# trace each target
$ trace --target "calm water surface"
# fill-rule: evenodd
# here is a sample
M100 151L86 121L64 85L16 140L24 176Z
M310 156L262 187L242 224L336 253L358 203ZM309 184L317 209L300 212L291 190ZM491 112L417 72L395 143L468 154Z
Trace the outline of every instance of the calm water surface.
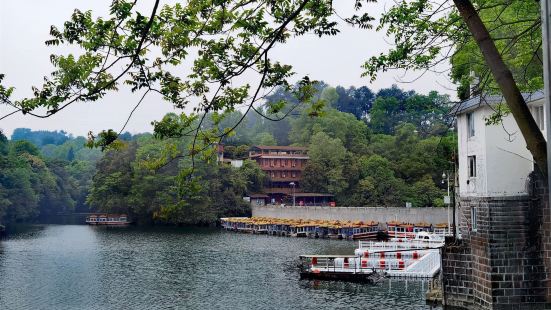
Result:
M418 281L387 281L375 286L339 282L299 281L296 258L301 254L351 254L356 244L347 241L302 239L238 234L215 229L141 228L114 228L71 225L45 225L12 234L8 239L0 241L0 309L270 309L431 309L423 303L427 283Z

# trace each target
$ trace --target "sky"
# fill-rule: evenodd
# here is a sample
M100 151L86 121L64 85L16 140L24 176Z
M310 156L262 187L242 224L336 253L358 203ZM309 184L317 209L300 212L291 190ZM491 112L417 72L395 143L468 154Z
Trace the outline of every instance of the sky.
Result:
M342 25L340 34L336 36L319 38L313 34L291 39L287 44L277 46L271 57L293 66L298 78L307 75L316 80L322 80L331 85L352 86L367 86L374 91L396 84L401 88L414 90L420 93L427 93L432 90L455 97L454 87L446 74L427 73L417 80L419 72L404 73L399 71L380 73L377 79L371 84L368 78L361 77L362 70L361 65L369 58L387 50L391 45L383 32L359 29ZM0 0L0 73L5 74L4 84L16 87L14 99L22 98L31 94L31 86L41 86L43 76L49 75L52 69L49 59L51 53L79 52L71 47L47 47L44 43L49 37L50 26L55 25L62 29L63 22L69 19L74 9L92 10L95 16L106 16L111 0L20 0L14 1ZM23 127L35 130L64 130L74 135L86 135L89 131L98 132L105 129L120 130L141 94L134 94L125 88L118 92L112 93L95 102L75 104L49 118L43 119L17 114L0 121L0 128L9 137L15 128ZM152 131L151 121L161 119L167 112L179 112L160 97L151 95L147 97L133 115L125 129L131 133L148 132ZM353 14L354 0L339 0L334 2L338 13L342 16ZM370 4L369 10L372 16L379 16L384 10L384 0L376 4ZM4 115L11 111L8 106L0 105L0 115ZM147 10L153 1L141 1L140 7Z

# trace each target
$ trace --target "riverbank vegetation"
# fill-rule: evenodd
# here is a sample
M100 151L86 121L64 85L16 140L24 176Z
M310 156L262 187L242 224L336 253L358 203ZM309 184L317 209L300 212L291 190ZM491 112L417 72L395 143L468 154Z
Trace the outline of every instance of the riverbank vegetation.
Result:
M85 148L83 138L74 139L63 132L34 132L18 129L14 133L10 142L4 134L0 133L0 222L4 223L19 222L28 222L60 213L70 213L75 211L88 212L88 207L85 201L91 184L91 180L96 171L95 163L102 155L100 151Z

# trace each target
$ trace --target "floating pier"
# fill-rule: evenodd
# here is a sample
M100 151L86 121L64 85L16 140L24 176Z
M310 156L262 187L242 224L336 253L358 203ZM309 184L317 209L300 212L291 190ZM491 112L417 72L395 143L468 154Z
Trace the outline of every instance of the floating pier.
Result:
M441 261L440 248L443 244L443 238L423 232L418 234L414 240L395 240L387 242L374 242L360 241L358 248L354 251L354 255L301 255L301 277L308 278L354 281L365 278L368 283L371 275L375 273L383 274L388 277L401 278L432 278L440 271Z

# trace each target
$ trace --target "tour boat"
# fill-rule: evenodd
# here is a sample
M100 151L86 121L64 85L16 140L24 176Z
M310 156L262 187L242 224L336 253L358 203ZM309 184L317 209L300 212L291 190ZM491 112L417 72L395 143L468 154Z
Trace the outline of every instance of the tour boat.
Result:
M102 214L98 215L91 215L86 218L86 223L90 225L101 225L118 226L122 226L131 224L131 223L128 219L126 214Z
M433 232L436 234L444 236L448 235L452 235L452 231L448 225L447 223L438 223L440 224L435 224L433 228Z
M373 221L365 223L359 221L358 226L353 228L352 237L353 240L373 240L377 239L379 231L379 224L380 223Z
M413 232L415 233L422 232L430 232L433 230L433 226L429 223L425 222L418 222L420 223L415 223L413 227Z
M409 223L405 223L394 221L390 221L392 222L387 222L387 233L389 238L406 238L411 239L415 237L415 233L413 231L414 225Z

